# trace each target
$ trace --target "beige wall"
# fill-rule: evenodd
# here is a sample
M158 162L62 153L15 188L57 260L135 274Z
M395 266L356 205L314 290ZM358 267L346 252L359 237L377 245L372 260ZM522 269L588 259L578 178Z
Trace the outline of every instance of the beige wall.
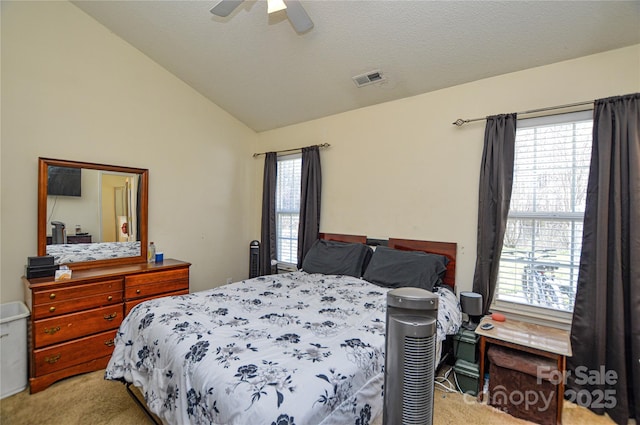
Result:
M458 118L472 118L577 102L640 91L640 45L470 83L402 100L362 109L259 134L258 151L268 151L328 142L332 146L321 153L323 177L321 231L360 234L381 238L394 237L458 242L457 280L459 290L471 290L475 262L479 168L482 154L484 122L471 123L459 128L450 124ZM262 161L255 163L256 184L252 195L259 203L262 167ZM259 213L256 213L254 235L259 227ZM362 90L377 90L374 85Z
M470 290L475 258L478 178L484 128L482 121L459 128L451 125L455 119L518 111L640 91L640 45L488 79L258 134L257 135L72 5L65 2L2 2L2 93L0 231L0 301L5 302L22 299L21 277L27 256L36 254L36 213L37 157L42 156L150 168L150 237L167 256L192 262L192 291L223 284L227 278L240 279L248 274L248 241L259 238L262 160L250 158L252 152L295 147L324 142L332 147L322 152L324 185L321 231L366 234L372 237L398 237L458 242L458 289ZM362 90L377 90L374 85Z
M47 235L51 236L52 232L51 221L60 221L65 223L67 235L71 235L75 234L75 225L80 223L83 232L91 234L94 242L100 242L99 238L100 234L100 213L99 206L101 203L99 198L100 190L100 172L96 170L85 170L81 172L81 197L57 196L47 196L47 224L46 229Z
M167 256L193 262L191 285L193 291L224 284L227 277L242 278L248 274L248 245L250 241L252 157L250 149L256 134L68 2L3 2L2 8L1 215L1 303L23 299L21 277L28 256L36 255L37 160L39 156L146 168L150 169L149 236Z

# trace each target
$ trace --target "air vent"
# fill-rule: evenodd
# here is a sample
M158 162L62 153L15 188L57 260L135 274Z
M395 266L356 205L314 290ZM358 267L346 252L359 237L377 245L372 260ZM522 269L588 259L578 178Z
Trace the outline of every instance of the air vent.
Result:
M386 80L386 78L381 71L375 70L363 74L352 77L353 80L357 87L364 87L364 86L380 82Z

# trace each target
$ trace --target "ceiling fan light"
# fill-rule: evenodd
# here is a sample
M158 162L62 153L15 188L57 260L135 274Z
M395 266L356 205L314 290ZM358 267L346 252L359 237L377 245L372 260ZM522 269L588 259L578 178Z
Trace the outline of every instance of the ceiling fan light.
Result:
M268 15L269 14L280 11L286 9L286 6L283 0L267 0L268 11Z

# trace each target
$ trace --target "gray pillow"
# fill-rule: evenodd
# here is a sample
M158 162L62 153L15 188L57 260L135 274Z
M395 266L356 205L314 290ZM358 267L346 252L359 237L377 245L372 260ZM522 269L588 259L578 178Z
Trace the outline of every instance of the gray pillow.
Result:
M363 244L357 243L345 243L341 242L324 240L316 240L308 252L303 260L302 269L306 272L339 275L347 275L357 277L361 277L364 270L365 263L371 254L371 248Z
M364 274L363 279L375 284L386 287L393 288L412 286L432 291L434 286L440 282L449 261L445 256L425 253L420 251L404 251L381 246L376 248Z

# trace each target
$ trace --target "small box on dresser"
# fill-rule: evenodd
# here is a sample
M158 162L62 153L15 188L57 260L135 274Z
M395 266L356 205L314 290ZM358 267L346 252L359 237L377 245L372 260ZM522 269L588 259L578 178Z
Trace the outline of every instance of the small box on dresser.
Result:
M60 379L79 374L105 368L112 354L116 332L125 315L137 304L146 300L171 295L185 294L189 292L189 263L168 259L161 264L145 263L92 268L74 271L71 280L56 281L52 278L24 279L25 301L31 312L28 328L28 344L30 358L29 379L31 393L41 391Z

